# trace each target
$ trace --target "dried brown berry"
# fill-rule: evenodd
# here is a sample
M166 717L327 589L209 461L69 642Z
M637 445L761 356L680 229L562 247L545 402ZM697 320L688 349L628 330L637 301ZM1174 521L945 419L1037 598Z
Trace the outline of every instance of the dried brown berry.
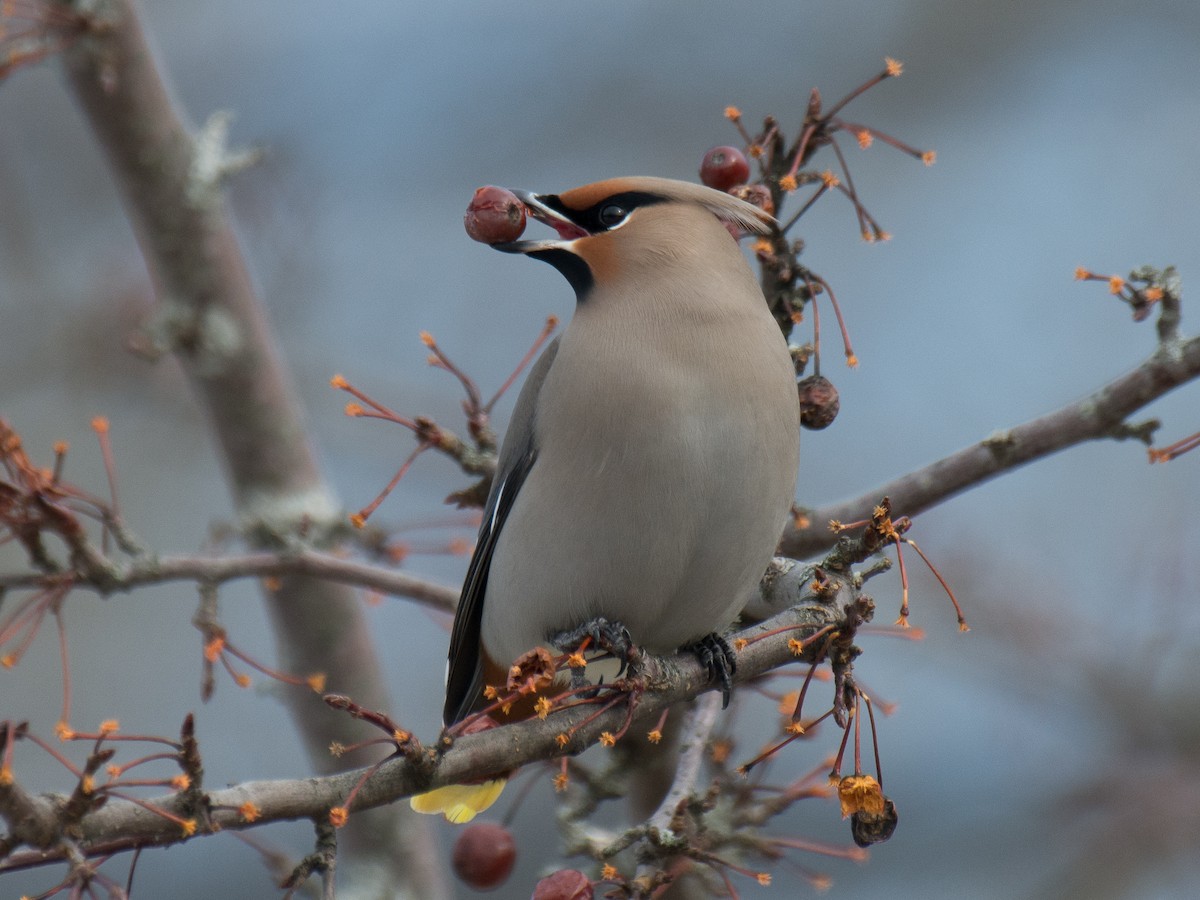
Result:
M593 885L584 873L573 869L564 869L553 873L539 881L534 890L531 900L593 900L594 894Z
M772 216L776 212L770 189L762 184L750 184L741 186L728 192L734 196L762 209Z
M455 842L452 854L452 866L459 879L472 888L482 891L495 889L506 881L514 866L516 855L516 846L511 832L500 824L488 822L477 822L463 828Z
M711 149L704 155L699 172L702 183L717 190L726 191L735 186L746 183L750 174L750 166L744 154L738 148L730 146L719 146Z
M839 392L830 381L822 376L813 375L800 380L797 385L800 408L800 418L802 426L811 430L820 430L826 428L835 420L840 408Z
M860 847L866 847L889 840L892 836L898 824L898 815L893 801L885 798L883 812L876 814L861 812L854 813L851 817L852 836L856 844Z
M474 240L490 244L512 241L520 237L524 230L526 221L526 211L524 206L514 194L502 187L486 186L476 190L464 214L464 225L469 236Z

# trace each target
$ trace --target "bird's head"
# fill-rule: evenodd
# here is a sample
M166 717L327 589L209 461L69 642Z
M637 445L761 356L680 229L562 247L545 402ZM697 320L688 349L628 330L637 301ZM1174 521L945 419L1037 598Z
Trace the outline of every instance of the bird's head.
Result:
M723 223L728 223L749 233L768 234L778 225L766 211L728 194L693 183L653 177L625 177L601 181L556 194L538 194L517 190L511 192L524 204L529 215L556 230L557 239L513 241L491 245L504 252L521 253L550 263L565 276L582 299L597 282L613 279L622 272L643 263L654 265L695 254L702 256L716 246L725 252L734 246Z

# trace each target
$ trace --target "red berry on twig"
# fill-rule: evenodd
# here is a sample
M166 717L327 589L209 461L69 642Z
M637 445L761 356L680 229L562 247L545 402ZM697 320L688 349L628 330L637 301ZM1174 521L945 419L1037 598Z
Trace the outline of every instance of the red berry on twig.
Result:
M702 183L717 190L726 191L735 186L744 183L749 179L750 167L745 155L736 147L728 146L719 146L711 149L704 155L699 172Z

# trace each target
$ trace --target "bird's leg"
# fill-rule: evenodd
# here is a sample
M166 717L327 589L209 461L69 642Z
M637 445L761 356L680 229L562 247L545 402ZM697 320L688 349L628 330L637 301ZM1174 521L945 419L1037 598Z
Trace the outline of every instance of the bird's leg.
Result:
M732 689L732 677L736 672L736 656L725 638L715 633L710 633L680 649L695 655L706 672L709 680L718 682L722 692L722 708L728 708Z

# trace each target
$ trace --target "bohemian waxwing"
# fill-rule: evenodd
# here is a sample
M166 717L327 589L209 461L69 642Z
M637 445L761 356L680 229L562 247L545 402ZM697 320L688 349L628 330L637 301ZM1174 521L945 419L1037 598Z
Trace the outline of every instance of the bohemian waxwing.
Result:
M712 638L731 624L768 566L793 501L798 462L799 412L794 372L786 342L738 245L723 223L763 235L775 225L766 212L727 194L691 183L647 177L605 180L553 196L515 192L532 216L556 229L558 240L524 240L493 246L549 262L565 276L576 292L575 314L561 336L548 346L527 376L507 432L453 625L444 722L452 725L483 705L484 684L502 684L513 660L540 644L562 653L554 638L586 631L597 618L624 626L635 645L654 655L695 647L728 693L727 650ZM496 799L503 781L438 789L413 799L413 808L465 822Z

